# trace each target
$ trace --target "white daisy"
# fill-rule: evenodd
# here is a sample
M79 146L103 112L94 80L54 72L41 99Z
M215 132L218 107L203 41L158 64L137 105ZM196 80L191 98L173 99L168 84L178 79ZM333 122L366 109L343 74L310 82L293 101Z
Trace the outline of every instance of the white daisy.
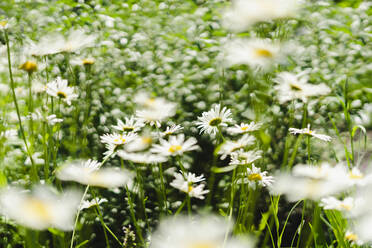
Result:
M343 200L342 201L332 196L329 197L323 198L322 198L320 203L319 205L328 210L329 209L333 209L341 211L350 211L353 209L354 205L354 199L351 197L347 197Z
M197 127L201 129L200 132L201 133L205 132L209 134L214 135L218 132L218 128L222 126L227 126L227 123L232 122L233 122L232 118L230 118L231 114L231 111L225 107L221 108L220 104L216 104L211 110L207 112L203 112L201 117L198 117L198 121L196 123Z
M95 198L90 201L88 200L84 200L81 204L79 208L80 208L80 210L86 209L96 205L99 205L103 203L108 202L108 200L104 198L98 199L100 198Z
M238 183L248 183L250 187L255 188L256 188L256 184L262 187L266 187L271 186L274 181L274 177L272 176L267 176L268 172L266 171L262 171L261 173L261 169L252 164L251 168L247 168L247 173L244 173L240 176L244 177L240 180L238 180Z
M123 186L131 183L132 177L131 173L125 170L121 169L114 168L110 168L98 169L102 165L96 161L92 160L87 161L82 163L73 163L63 166L57 171L56 175L60 180L71 181L75 181L82 184L95 186L109 188L113 188Z
M270 21L271 19L275 19L289 17L293 16L297 13L298 7L298 0L233 0L231 8L225 11L224 16L224 25L228 28L234 31L239 32L243 31L252 25L258 22L265 21Z
M204 190L205 184L202 183L198 185L195 183L199 183L205 180L204 175L198 176L197 177L194 173L190 173L190 172L185 175L181 173L176 173L174 174L175 178L170 184L171 186L180 190L186 193L191 197L199 198L200 199L204 199L204 194L208 194L209 190Z
M3 30L8 29L9 25L9 24L8 20L1 20L0 23L0 30Z
M138 119L152 126L161 127L161 122L172 116L176 113L176 105L172 103L165 103L167 104L157 106L156 108L148 108L136 111L136 115Z
M149 148L154 142L155 138L155 134L149 131L150 130L146 130L139 136L138 136L129 143L125 145L125 150L129 152L134 152L143 151Z
M159 140L160 144L161 145L155 144L151 150L151 152L160 154L164 156L173 156L182 155L184 152L189 151L195 150L199 148L197 144L197 140L193 137L190 138L185 141L185 137L184 134L180 134L176 136L171 136L169 137L169 141L162 139Z
M167 161L167 158L161 155L154 154L147 152L139 153L135 153L127 152L123 150L119 150L121 151L118 151L118 157L119 155L122 159L131 161L135 163L151 164L162 163Z
M351 230L347 230L345 234L345 240L346 240L352 243L353 244L357 244L355 245L361 246L365 244L365 241L361 240L356 233L352 232Z
M115 126L113 126L113 128L119 131L126 132L134 132L134 133L140 130L144 125L144 124L141 120L137 119L133 116L132 116L129 118L125 117L125 123L123 122L119 119L117 121L117 125Z
M242 150L238 150L238 151L231 153L231 162L228 164L233 165L245 165L250 164L257 160L258 159L262 158L262 151L260 150L251 150L246 152Z
M167 126L165 131L160 133L160 136L163 137L167 136L172 135L177 132L183 129L184 128L180 125L172 124L174 125L168 126Z
M160 225L154 233L151 238L150 248L226 248L249 248L253 247L253 244L231 238L230 234L225 241L225 236L231 232L232 228L232 224L228 222L223 218L219 216L196 216L192 217L184 216L177 216L177 218L169 218L161 222Z
M107 144L112 144L117 146L122 145L128 143L137 137L137 135L132 133L124 134L120 134L115 133L111 134L105 134L100 137L102 143Z
M69 190L60 195L56 195L51 189L41 185L34 188L34 189L31 193L18 188L11 188L3 189L0 194L0 212L15 221L19 224L33 229L42 230L52 227L66 231L72 230L74 221L74 217L77 211L81 196L78 192Z
M229 41L225 46L227 67L228 66L243 64L246 64L255 69L261 69L266 70L270 68L270 66L276 62L281 60L282 56L280 50L280 46L268 39L236 39Z
M282 72L273 80L278 84L274 86L274 90L277 92L280 103L284 103L291 100L300 99L304 102L307 102L307 98L311 97L315 97L323 95L328 95L332 90L326 85L324 83L316 85L307 83L307 77L303 76L303 72L297 75L287 72Z
M311 130L310 129L310 124L308 124L307 128L301 129L293 128L289 128L289 132L293 134L304 134L312 136L321 140L329 142L332 138L330 136L322 134L317 134L315 131Z
M243 133L252 132L258 130L262 125L262 123L258 123L252 122L248 124L244 123L242 123L239 125L235 124L235 125L236 126L227 128L227 132L232 135L243 134Z
M59 98L66 102L69 105L71 105L71 101L77 99L78 95L74 93L74 87L69 87L68 84L67 80L64 80L59 77L57 77L54 81L50 82L46 85L46 90L47 94L51 95L51 96Z
M217 153L221 155L220 159L223 160L229 155L234 152L238 150L246 148L248 146L253 145L256 139L254 138L256 137L246 134L236 141L232 141L228 140L223 143Z

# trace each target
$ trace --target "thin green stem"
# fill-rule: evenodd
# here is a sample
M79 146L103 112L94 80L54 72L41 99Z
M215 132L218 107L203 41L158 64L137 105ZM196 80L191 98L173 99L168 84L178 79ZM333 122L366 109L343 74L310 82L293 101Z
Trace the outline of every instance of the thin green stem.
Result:
M4 34L6 42L7 50L8 67L9 71L11 88L13 99L15 106L21 133L22 137L23 140L25 145L26 151L30 159L32 165L31 167L32 175L32 179L35 183L39 180L37 172L36 164L35 164L27 142L23 127L18 104L15 92L15 85L12 72L11 61L10 51L9 40L8 34L6 29L4 29Z

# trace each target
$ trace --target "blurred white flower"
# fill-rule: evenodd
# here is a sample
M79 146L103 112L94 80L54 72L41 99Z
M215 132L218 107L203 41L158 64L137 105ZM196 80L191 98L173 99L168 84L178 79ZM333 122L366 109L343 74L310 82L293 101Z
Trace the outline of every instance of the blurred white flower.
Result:
M62 34L58 33L54 34L50 34L41 38L41 40L36 44L30 44L28 49L28 53L35 56L42 56L54 54L63 52L67 52L71 53L84 48L93 46L95 42L97 37L94 35L86 35L83 30L72 30L66 39Z
M321 140L329 142L332 138L330 136L322 134L317 134L315 131L311 130L310 129L310 124L308 124L307 128L300 129L294 128L289 128L289 132L293 134L304 134L309 135L313 137L317 138Z
M111 134L105 134L101 136L100 137L102 143L106 144L110 144L118 146L121 145L128 143L135 139L137 136L136 134L132 133L124 134L120 134L115 133Z
M337 199L337 198L330 196L331 197L322 198L320 203L319 205L323 207L325 209L330 210L328 209L333 209L341 211L350 211L353 209L354 205L354 199L351 197L347 197L343 200L342 201Z
M239 124L241 125L236 124L232 127L227 128L227 132L231 135L234 135L241 134L254 131L259 130L259 129L262 125L262 123L258 123L252 122L248 124L244 123Z
M32 156L32 157L34 164L39 165L44 164L44 159L39 157L44 155L43 153L39 152L35 152ZM28 156L25 161L25 165L31 165L31 161L29 156Z
M254 246L248 241L245 242L238 240L229 237L225 243L225 235L230 233L232 230L232 225L221 217L213 216L195 216L191 218L184 216L177 216L177 218L169 218L161 222L158 228L153 235L151 239L150 248L224 248L249 248Z
M70 181L75 181L82 184L101 187L109 188L113 188L131 184L132 180L132 174L128 171L121 169L114 168L110 168L98 169L102 165L94 160L90 160L80 163L73 163L63 166L57 170L56 176L61 180Z
M198 117L198 121L196 123L197 127L200 128L200 133L206 132L208 134L215 135L218 131L219 127L223 126L227 126L227 123L232 122L233 122L232 118L230 118L231 114L231 111L225 107L221 108L220 104L216 104L211 110L207 112L203 112L201 117Z
M163 139L159 139L160 145L156 144L155 144L151 150L151 152L160 154L164 156L174 156L181 155L185 152L195 150L199 148L197 144L197 140L193 137L190 138L186 140L184 134L180 134L176 136L170 136L168 141Z
M243 31L252 25L258 22L267 21L274 19L290 17L294 16L298 10L298 0L232 0L232 6L227 10L226 10L223 16L223 22L225 26L233 31L239 32Z
M238 150L246 148L248 146L253 145L256 139L254 138L256 137L246 134L236 141L232 141L228 140L223 143L218 151L218 154L221 155L220 159L223 160L229 155L234 152Z
M259 69L266 70L270 68L270 66L276 62L280 61L283 56L281 54L279 45L268 39L235 39L228 42L225 46L226 56L226 60L227 66L237 65L242 64L246 64L250 66L254 69Z
M293 169L293 174L285 173L284 172L277 175L274 183L271 187L271 194L286 194L289 201L297 201L305 198L313 200L318 200L325 197L339 193L347 189L349 186L343 179L344 169L340 166L331 167L328 163L324 163L318 166L302 165L296 165Z
M34 229L41 230L49 228L57 228L66 231L72 230L73 226L75 213L77 212L79 202L81 198L81 194L75 191L66 191L61 195L57 195L45 186L39 186L35 187L32 193L26 191L18 188L11 188L3 189L0 194L0 211L8 217L14 220L19 224Z
M193 173L189 173L185 174L181 173L176 173L174 174L175 178L170 184L171 186L180 190L186 193L191 197L199 198L200 199L204 199L204 194L208 194L209 190L204 190L205 184L203 183L196 185L196 183L199 183L205 180L204 176L203 175L199 176L197 176Z
M297 75L287 72L282 72L273 80L278 84L274 86L274 90L277 92L279 101L280 103L284 103L291 100L300 99L304 102L307 102L307 98L312 97L318 97L324 95L328 95L332 90L326 85L324 83L316 85L307 83L307 78L301 73Z
M119 150L118 153L118 157L119 155L122 159L131 161L135 163L152 164L158 163L162 163L167 161L167 158L161 155L154 154L147 152L135 153L127 152L123 150Z
M69 105L71 105L71 101L77 99L78 95L74 93L74 87L69 87L68 84L67 80L61 79L60 77L56 77L58 78L51 82L49 82L46 86L46 90L47 94L51 95L51 96L59 98L66 102Z

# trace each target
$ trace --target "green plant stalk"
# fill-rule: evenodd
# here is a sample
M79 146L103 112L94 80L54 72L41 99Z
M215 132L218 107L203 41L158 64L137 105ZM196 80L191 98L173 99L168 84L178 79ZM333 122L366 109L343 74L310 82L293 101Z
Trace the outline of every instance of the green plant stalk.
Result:
M80 208L86 196L89 189L90 185L87 185L84 192L79 204L79 208L77 212L73 229L70 245L70 248L73 248L74 239L76 231L76 229L79 217L81 210L81 208ZM103 160L101 164L98 168L102 167L105 163L108 160L109 156Z
M128 199L128 203L130 208L130 214L132 218L134 226L135 226L137 233L138 236L142 244L144 245L145 243L143 238L141 229L138 224L137 220L135 216L135 212L132 200L131 199L130 192L127 186L126 185L126 190Z
M23 127L18 104L15 92L15 86L11 65L10 48L9 43L9 39L8 34L6 29L4 29L4 33L7 49L8 68L9 70L11 88L13 99L13 101L15 105L19 124L22 137L23 140L25 145L26 151L30 159L31 163L31 171L32 171L31 175L32 181L36 182L39 181L38 175L37 172L36 164L35 164L25 136L24 129Z
M236 167L233 171L231 186L230 196L229 211L228 209L229 214L228 219L228 224L230 224L232 220L233 209L233 205L235 193L235 189L236 179L235 181L236 175ZM225 235L224 242L224 247L225 245L228 237L229 231L227 228Z
M119 244L122 248L123 245L119 239L117 237L111 230L104 222L102 214L100 209L99 206L96 195L95 196L94 190L91 190L91 191L96 202L96 207L98 215L99 218L101 223L104 230L106 241L109 248L109 244L107 236L106 230L110 233Z
M159 176L161 183L161 190L163 201L164 207L163 205L164 209L161 209L164 210L165 214L167 215L168 211L167 201L165 189L164 177L163 174L162 163L160 163L158 164L159 170Z
M32 74L30 73L28 73L28 77L29 95L28 103L29 107L29 112L30 118L29 123L31 138L31 146L32 148L34 134L33 127L33 119L31 115L33 112L33 105L32 88Z

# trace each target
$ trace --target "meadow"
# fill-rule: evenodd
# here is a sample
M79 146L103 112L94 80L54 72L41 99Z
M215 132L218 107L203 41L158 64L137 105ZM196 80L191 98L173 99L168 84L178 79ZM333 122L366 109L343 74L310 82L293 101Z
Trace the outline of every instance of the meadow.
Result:
M346 248L372 247L372 49L372 2L365 0L56 0L1 0L0 5L0 247L9 248L65 248L103 247L194 248L313 247Z

